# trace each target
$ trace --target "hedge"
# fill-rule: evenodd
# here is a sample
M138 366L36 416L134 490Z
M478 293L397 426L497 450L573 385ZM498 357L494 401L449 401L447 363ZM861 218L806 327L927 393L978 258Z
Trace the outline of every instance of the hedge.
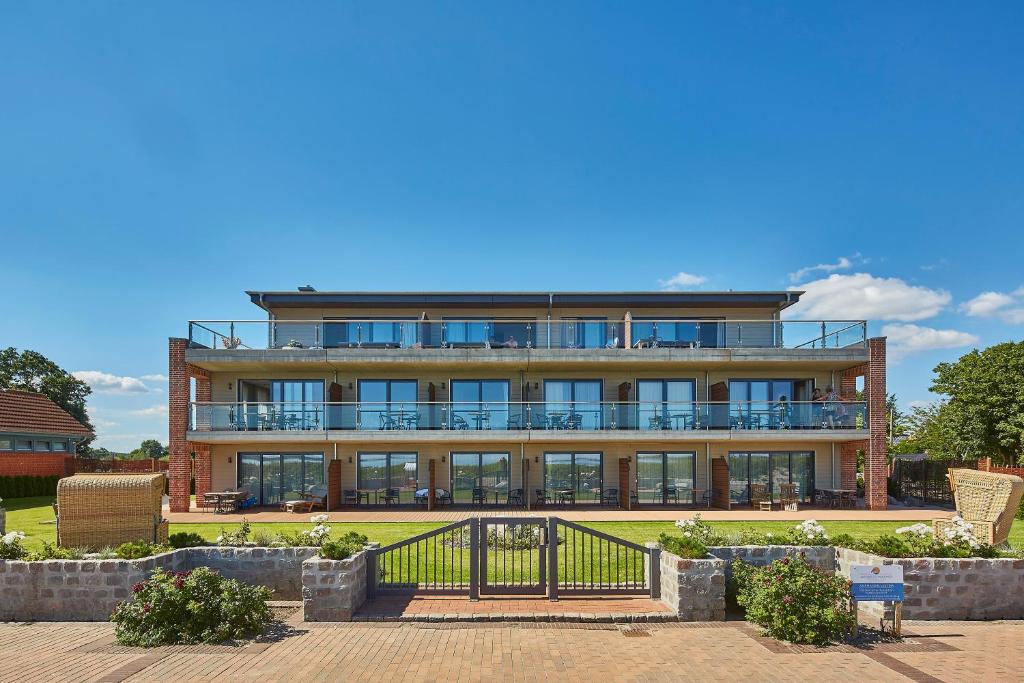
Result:
M0 476L0 498L6 499L11 498L20 498L34 496L55 496L60 476L54 475L52 476Z

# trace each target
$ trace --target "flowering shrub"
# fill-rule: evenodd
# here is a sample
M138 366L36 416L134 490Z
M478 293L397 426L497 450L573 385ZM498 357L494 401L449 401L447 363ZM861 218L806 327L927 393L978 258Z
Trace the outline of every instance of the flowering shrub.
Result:
M812 545L827 545L830 540L824 528L813 519L809 519L802 522L794 527L791 533L791 537L795 544Z
M952 519L953 524L936 537L931 526L920 523L896 529L896 535L884 535L871 541L859 543L857 549L886 557L903 558L925 557L948 558L966 558L973 557L990 558L999 556L999 551L991 546L981 542L973 535L973 526L964 520L959 514Z
M320 514L311 516L310 522L314 525L312 529L304 530L293 533L284 532L279 534L271 544L292 547L319 547L329 540L331 528L327 523L329 519L328 514Z
M18 560L25 559L28 553L22 544L25 537L24 533L17 531L10 531L0 537L0 559L5 560Z
M131 598L117 606L110 618L116 625L115 635L120 644L146 647L173 644L215 643L259 634L271 620L271 612L267 602L271 594L270 590L261 586L251 586L235 580L226 579L207 567L200 567L190 572L166 572L158 568L149 580L136 584Z
M699 512L691 519L676 520L675 525L679 529L684 538L692 538L707 546L721 545L724 541L724 537L720 534L709 524L702 519Z
M738 604L746 609L746 619L761 626L765 634L781 640L800 643L825 644L843 636L855 624L855 616L849 606L849 583L845 578L818 570L811 566L802 554L794 558L786 557L764 567L756 567L739 560L732 563L732 572Z
M247 520L243 519L240 523L237 529L226 532L222 526L221 533L215 541L218 546L233 547L253 546L255 544L250 541L251 525Z

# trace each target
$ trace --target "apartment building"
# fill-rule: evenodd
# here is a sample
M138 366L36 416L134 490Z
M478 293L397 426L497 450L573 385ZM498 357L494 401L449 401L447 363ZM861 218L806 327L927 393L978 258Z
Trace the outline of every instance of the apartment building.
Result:
M873 510L886 507L885 339L868 337L865 321L784 321L783 310L799 301L801 292L320 292L305 286L294 292L247 291L260 319L241 321L190 321L187 338L169 339L171 509L188 510L189 473L194 468L197 492L245 489L262 506L275 506L326 483L332 510L356 506L616 506L626 509L697 506L727 508L751 505L751 491L763 486L778 498L784 484L793 484L804 504L820 503L824 490L856 489L858 451L865 453L865 505Z

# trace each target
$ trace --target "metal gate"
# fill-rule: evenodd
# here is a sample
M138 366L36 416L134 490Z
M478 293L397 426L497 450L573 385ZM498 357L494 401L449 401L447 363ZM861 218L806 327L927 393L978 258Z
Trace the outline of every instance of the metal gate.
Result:
M562 594L646 594L655 599L660 597L660 549L643 546L560 518L492 517L467 519L379 548L369 549L367 560L367 589L369 597L392 593L460 594L476 600L480 595L546 595L554 601Z
M494 517L481 519L479 525L480 571L480 594L529 594L544 595L547 588L546 572L547 556L547 520L543 518Z

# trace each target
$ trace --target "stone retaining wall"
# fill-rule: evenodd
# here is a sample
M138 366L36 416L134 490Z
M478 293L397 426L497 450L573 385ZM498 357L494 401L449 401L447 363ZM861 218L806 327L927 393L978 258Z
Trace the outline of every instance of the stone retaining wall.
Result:
M224 576L275 590L273 598L280 600L299 600L302 593L302 562L316 554L316 548L247 548L201 547L181 549L137 560L51 560L39 562L0 561L0 621L105 621L118 603L130 597L132 585L148 578L157 567L170 571L185 571L206 565Z
M1003 558L991 559L942 559L936 558L892 559L843 548L836 548L837 572L849 579L851 565L898 564L903 566L905 598L902 615L903 619L930 620L975 620L1024 619L1024 559ZM874 602L858 604L860 614L871 619L893 619L893 607L891 603Z
M834 571L836 567L836 551L832 546L792 546L774 545L772 546L730 546L712 547L708 549L710 554L729 563L727 576L731 576L731 563L735 560L740 560L756 566L765 566L784 557L803 554L808 563L818 569L825 571Z
M366 568L367 552L363 550L344 560L330 560L319 558L311 558L302 563L303 620L311 622L329 622L350 621L354 613L363 605L367 598Z
M725 594L727 561L711 556L703 559L685 559L662 549L660 555L660 600L669 606L681 621L725 621Z

